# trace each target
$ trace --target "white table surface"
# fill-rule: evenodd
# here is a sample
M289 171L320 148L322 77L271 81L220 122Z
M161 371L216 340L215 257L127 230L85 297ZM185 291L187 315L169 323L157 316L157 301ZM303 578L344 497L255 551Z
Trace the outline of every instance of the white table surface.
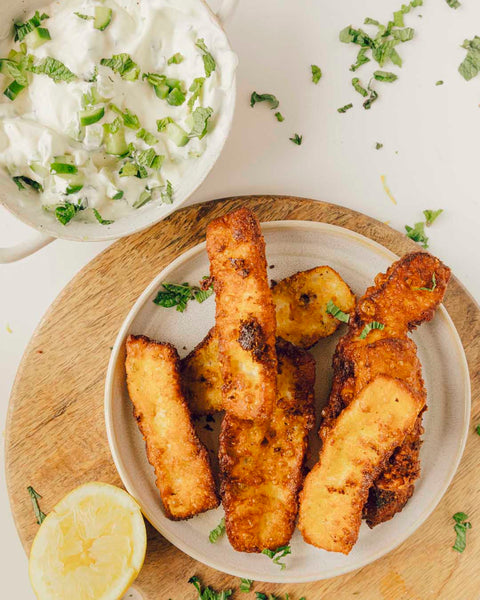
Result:
M334 2L323 0L242 0L226 27L232 45L239 55L237 108L231 135L219 160L207 180L191 199L191 203L232 195L258 193L290 194L334 202L368 214L403 232L403 226L421 220L423 208L443 208L445 212L429 230L431 251L447 263L479 302L480 298L480 273L478 267L480 212L478 141L480 137L480 76L467 84L456 71L466 52L459 47L463 40L480 33L480 3L475 0L462 0L462 7L456 11L449 8L444 0L424 0L424 6L406 16L406 25L416 27L416 39L398 48L405 62L396 84L377 84L381 97L368 112L361 107L361 99L351 86L350 64L354 61L356 47L339 43L337 34L346 24L360 25L366 15L386 22L400 5L401 0L345 0ZM0 418L5 422L10 390L22 353L43 313L68 281L108 244L57 241L30 258L0 268ZM27 562L11 519L4 477L0 477L0 563L2 567L1 598L34 599L27 577ZM0 239L3 246L23 238L28 228L0 209ZM279 124L266 106L249 107L251 91L276 93L285 121ZM310 82L310 63L321 65L323 76L317 87ZM384 174L398 204L394 205L384 192L380 178ZM338 114L336 109L352 101L357 106L345 114ZM287 139L295 133L303 134L303 145L297 146ZM373 70L373 65L366 65L357 73L362 79ZM381 150L374 150L377 140L385 145ZM441 79L444 86L434 86Z

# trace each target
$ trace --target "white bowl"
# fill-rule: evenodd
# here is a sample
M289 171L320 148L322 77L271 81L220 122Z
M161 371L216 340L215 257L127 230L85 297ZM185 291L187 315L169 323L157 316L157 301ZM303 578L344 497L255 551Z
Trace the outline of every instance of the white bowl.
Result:
M445 308L441 306L432 322L422 325L412 336L417 345L428 395L428 409L424 418L425 431L421 453L422 471L413 496L402 511L390 521L371 529L362 524L357 544L348 556L317 549L305 543L297 530L291 541L292 554L284 559L288 567L282 571L265 556L235 552L225 537L214 544L209 543L208 532L218 525L224 510L219 508L183 522L172 522L165 516L151 465L147 461L144 443L134 418L125 380L125 339L130 334L144 334L152 338L173 343L183 356L197 345L214 323L215 302L213 296L202 304L192 303L184 313L159 307L152 302L163 281L196 283L210 270L204 242L180 256L161 272L144 291L124 321L112 351L107 374L105 394L105 417L110 449L120 476L126 488L138 501L145 516L162 535L190 556L220 571L257 581L281 583L297 583L333 577L367 565L394 549L417 529L435 508L448 487L462 456L468 430L470 410L470 382L466 360L459 336ZM271 278L278 280L297 271L327 264L336 269L357 294L362 294L378 272L384 272L397 257L379 244L349 230L322 223L295 221L265 223L262 228L265 237L268 264L275 267L268 272ZM343 326L336 334L319 342L312 351L317 363L316 403L317 417L329 394L331 379L331 360L336 343L345 330ZM196 430L210 448L215 444L216 432L205 431L201 424Z
M89 223L73 220L65 227L52 216L43 210L40 202L36 199L27 199L25 193L21 193L5 170L0 168L0 203L22 221L36 229L38 233L32 233L31 238L11 248L0 248L0 263L10 262L31 254L56 238L78 241L102 241L120 238L140 231L159 221L174 211L188 199L204 180L218 159L230 131L234 112L236 95L235 71L231 83L226 93L215 127L209 135L207 149L194 165L175 187L175 200L173 204L148 204L140 210L132 211L124 217L107 226L95 222ZM202 20L202 33L212 49L219 48L225 49L228 54L232 51L219 18L225 18L232 9L236 0L224 0L217 17L203 0L198 0L198 6ZM11 0L0 3L0 39L11 35L11 22L22 20L33 11L47 5L49 0ZM221 58L227 54L221 52L219 64L221 70L222 65ZM205 34L205 26L211 29Z

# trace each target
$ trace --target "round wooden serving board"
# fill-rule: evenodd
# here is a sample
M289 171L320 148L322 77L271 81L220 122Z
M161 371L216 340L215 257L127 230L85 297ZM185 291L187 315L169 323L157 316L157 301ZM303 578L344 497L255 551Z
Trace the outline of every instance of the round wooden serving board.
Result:
M319 221L345 227L373 239L399 255L419 247L400 233L369 217L335 205L295 197L249 196L214 201L181 209L147 231L116 242L84 268L69 284L50 307L32 338L21 362L11 396L6 433L6 472L12 510L23 545L28 552L37 528L26 488L30 484L42 495L41 506L46 513L71 489L83 483L95 480L122 485L110 454L105 431L103 405L104 381L111 348L122 323L133 304L152 278L181 253L204 240L206 227L210 220L240 206L249 206L262 221L291 219ZM362 569L330 580L298 585L255 584L253 590L283 596L289 592L291 600L304 596L309 600L452 600L479 600L478 563L480 555L480 439L474 427L480 419L480 308L454 277L448 289L445 305L461 337L468 360L472 382L472 423L465 453L452 485L430 518L402 545L385 557ZM235 588L234 598L254 598L253 592L246 594L238 592L239 580L206 567L179 551L149 526L147 555L144 567L135 585L146 600L182 600L197 597L188 579L195 574L216 590ZM458 511L467 512L474 527L468 531L467 548L463 554L452 551L454 536L452 515Z

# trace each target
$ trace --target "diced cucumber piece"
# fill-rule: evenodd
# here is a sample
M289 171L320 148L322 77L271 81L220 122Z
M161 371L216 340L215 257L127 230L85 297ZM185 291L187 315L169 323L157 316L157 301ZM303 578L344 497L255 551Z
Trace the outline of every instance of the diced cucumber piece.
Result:
M32 162L29 166L32 171L38 175L43 178L47 177L49 173L48 169L38 162Z
M112 10L107 7L96 6L95 9L94 28L98 30L103 31L108 27L111 21L112 17Z
M170 92L170 88L164 83L161 83L161 84L154 86L154 91L158 98L163 99L167 98Z
M174 122L166 124L165 131L170 139L179 147L185 146L188 143L189 139L187 132L184 129Z
M135 67L121 75L124 80L132 81L136 81L139 77L140 71L139 67Z
M184 103L186 98L185 94L181 89L177 88L173 88L168 95L167 100L168 104L172 105L173 106L179 106Z
M66 155L60 155L54 156L54 162L63 163L73 165L75 164L73 156L68 154L64 154Z
M53 162L50 166L50 172L54 174L75 174L78 172L78 168L75 165L61 162Z
M74 194L78 192L83 188L83 184L72 184L68 186L66 190L66 194L69 195Z
M94 107L80 111L79 113L80 125L85 126L91 125L97 122L102 119L105 113L105 110L103 106L98 107Z
M25 36L25 40L27 47L31 49L35 49L39 47L51 39L48 29L42 27L38 27Z
M137 209L143 206L147 203L152 199L152 195L150 190L144 190L140 195L138 199L134 202L133 207L133 208Z
M113 200L117 200L122 199L124 195L124 191L122 190L116 190L116 192L112 197L111 199Z
M21 85L16 81L14 81L10 83L10 84L4 91L4 95L8 98L13 101L18 95L26 86L22 85Z
M105 149L106 153L116 156L122 156L128 152L128 145L125 139L125 134L123 126L118 127L117 131L112 132L110 127L104 127L104 137Z

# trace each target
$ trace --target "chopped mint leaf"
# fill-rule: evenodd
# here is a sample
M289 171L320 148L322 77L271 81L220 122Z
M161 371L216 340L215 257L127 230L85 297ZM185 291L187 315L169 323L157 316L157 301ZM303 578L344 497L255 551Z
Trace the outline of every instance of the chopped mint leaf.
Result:
M160 132L164 131L166 127L169 123L174 123L174 120L170 117L167 117L157 120L157 130Z
M164 283L161 284L163 289L159 290L153 302L162 307L167 308L176 307L176 310L180 312L184 312L190 300L195 300L200 303L201 303L213 294L213 286L211 283L210 287L205 290L198 286L192 286L188 283L176 284ZM201 292L207 292L205 294Z
M327 304L326 310L327 314L329 314L340 321L345 323L349 323L350 315L341 310L339 307L334 304L332 300L329 300Z
M280 562L280 559L290 554L291 554L291 547L288 545L279 547L275 550L271 550L267 549L262 550L262 554L266 555L273 560L273 563L279 566L283 571L286 567L286 564Z
M266 102L270 104L270 109L274 109L278 108L279 104L278 99L274 95L269 93L259 94L255 91L251 93L250 102L250 107L254 107L256 103L261 102Z
M295 133L293 137L289 138L290 141L297 145L301 145L303 140L303 135L298 135L300 134Z
M352 85L356 91L364 97L368 97L368 91L362 86L359 78L357 77L356 77L352 79Z
M74 12L75 15L79 18L83 20L93 20L96 18L93 16L91 16L77 12Z
M123 120L125 126L135 130L139 129L140 125L139 118L134 114L127 108L126 108L124 113L119 107L112 103L109 106L110 109L121 116Z
M122 199L124 195L124 191L123 190L119 190L112 196L112 200L117 200Z
M281 113L280 112L276 112L275 115L274 115L279 122L283 122L285 119Z
M115 222L112 220L107 220L102 218L98 210L94 208L93 207L93 212L96 219L100 224L105 225L109 225L113 223Z
M166 204L172 204L173 202L173 196L174 192L173 187L170 181L168 180L164 191L162 191L161 196L162 202Z
M372 105L378 98L378 94L369 84L368 86L368 90L370 93L369 97L367 98L363 104L363 106L366 110L370 109Z
M203 55L203 60L206 78L210 78L211 74L216 68L216 64L215 60L209 51L207 47L203 38L197 39L197 40L195 45L202 51Z
M32 486L28 486L27 489L31 499L34 512L37 524L40 526L46 517L46 514L41 511L38 500L42 498L42 496L36 492Z
M217 527L210 531L209 535L209 539L210 543L215 543L219 538L225 534L225 518L222 518Z
M189 138L197 137L201 139L206 135L207 131L208 122L211 117L213 113L213 109L210 107L205 108L203 107L197 107L192 114L193 123L191 132L189 134Z
M139 67L132 59L128 53L121 53L113 56L110 58L102 58L100 62L101 65L111 68L116 73L120 75L124 79L131 81L138 79L139 73Z
M439 80L434 84L437 86L443 85L444 83L444 81L443 80Z
M311 68L312 76L312 81L314 84L318 84L322 76L322 72L320 68L316 65L311 64Z
M354 104L350 103L346 105L337 109L337 112L341 113L345 113L346 112L354 106L352 105Z
M421 287L413 288L413 289L421 291L425 291L432 292L436 289L436 285L437 285L435 273L433 273L432 276L431 287Z
M192 95L190 97L187 103L191 111L195 103L199 97L205 81L205 77L200 77L194 79L189 89Z
M456 539L453 548L457 552L461 553L465 550L466 546L466 536L467 530L472 528L471 522L467 521L468 515L462 512L458 512L453 515L453 520L455 521L454 530L456 534Z
M377 142L375 146L376 149L378 150L382 148L383 148L383 143Z
M83 207L79 204L74 204L69 202L65 202L64 204L56 207L55 211L55 215L58 221L63 225L67 225L79 211L83 210Z
M150 133L143 128L141 128L137 133L136 137L143 140L146 144L151 146L155 145L158 141L158 139Z
M45 13L41 15L36 11L33 17L24 23L14 23L14 40L17 41L22 42L25 37L32 31L40 26L42 21L50 17Z
M428 209L423 211L424 217L425 215L425 220L426 226L430 226L433 224L443 211L443 209L434 210L430 210Z
M37 65L31 65L27 67L27 70L36 74L44 74L51 78L56 83L61 82L65 82L69 83L73 81L77 78L75 74L68 69L63 63L56 59L51 57L46 57Z
M463 62L460 65L458 70L464 79L468 81L475 77L480 71L480 36L476 36L471 40L465 40L461 46L467 50L467 55Z
M354 72L364 64L368 63L371 59L370 58L366 56L366 54L369 48L370 47L366 46L360 49L357 55L357 58L355 63L351 65L350 70Z
M184 61L184 57L181 53L177 52L168 59L167 63L168 65L175 64L179 64Z
M252 584L253 584L253 580L247 579L245 578L241 578L241 582L239 587L240 591L246 593L250 592Z
M212 588L208 587L202 588L201 582L197 576L192 576L188 582L194 585L198 593L198 600L227 600L233 593L231 589L224 590L220 592L215 592Z
M460 7L461 5L461 3L457 0L446 0L447 4L452 8L456 9Z
M480 425L477 425L475 429L475 430L478 436L479 435L480 437Z
M416 242L421 244L423 248L428 249L428 238L425 233L425 222L417 222L413 227L406 225L405 228L407 237L411 239Z
M34 190L38 192L43 192L43 187L36 181L28 177L24 176L17 176L12 178L15 183L20 191L27 189L24 185L30 186Z
M374 78L378 81L389 82L393 82L395 81L399 78L396 74L389 72L377 70L373 74Z
M383 330L385 326L385 325L376 321L373 321L367 324L366 324L361 333L359 337L359 339L365 339L370 331L375 330Z

